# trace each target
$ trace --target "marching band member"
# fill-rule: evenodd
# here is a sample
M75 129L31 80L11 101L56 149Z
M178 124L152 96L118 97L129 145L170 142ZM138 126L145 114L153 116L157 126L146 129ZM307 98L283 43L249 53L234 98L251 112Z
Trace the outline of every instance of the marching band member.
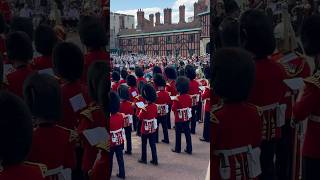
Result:
M136 103L137 102L137 98L139 94L137 87L136 89L136 85L137 85L135 76L131 75L128 75L126 79L127 85L129 86L129 90L130 100L132 103ZM133 118L133 129L136 131L138 131L137 125L138 123L137 112L137 108L135 108L135 112Z
M123 68L120 73L121 77L121 79L119 83L121 84L119 85L126 83L126 79L128 75L127 69L125 68Z
M314 57L314 61L316 65L313 75L305 79L305 87L293 109L294 122L298 123L306 119L307 117L308 121L303 147L302 154L303 167L302 174L302 179L307 180L311 180L319 178L319 167L318 165L320 161L319 135L320 125L319 126L320 118L320 107L318 99L320 98L320 80L319 59L320 49L319 44L320 38L319 34L320 26L320 17L317 15L313 15L305 20L302 26L301 35L301 40L307 55Z
M0 179L7 180L20 180L22 176L24 179L41 180L45 180L44 174L46 170L46 165L36 163L24 162L31 148L32 142L32 118L27 106L22 100L15 95L11 93L4 91L0 91L0 112L1 116L0 121L0 142L1 146L0 151Z
M190 81L189 86L190 86L189 89L188 94L191 96L192 100L192 108L191 127L191 134L195 134L196 130L196 124L200 117L197 115L200 113L197 113L198 109L199 99L200 101L199 92L199 83L195 80L196 76L196 71L194 67L192 65L188 64L185 68L185 73L187 78L188 77Z
M74 142L76 138L73 131L57 125L56 123L62 118L61 95L61 90L58 81L51 76L46 74L42 74L34 73L27 78L24 84L24 98L34 118L34 124L35 128L33 132L32 144L30 153L27 159L32 162L37 162L45 164L49 170L53 170L62 166L65 169L69 168L71 174L71 169L75 169L76 163L75 146ZM55 173L58 174L59 170Z
M175 120L175 133L176 137L175 148L171 150L173 151L171 152L180 153L181 151L181 136L182 130L185 135L187 145L185 150L184 151L189 154L192 154L192 143L190 131L190 122L192 115L191 111L192 105L192 101L191 97L188 93L190 80L183 76L181 76L177 78L176 83L176 88L178 92L178 94L174 100L173 99L172 109L170 109L174 112Z
M110 101L109 103L111 116L110 117L110 132L111 136L110 137L111 141L110 156L110 174L112 173L113 161L113 156L115 152L117 159L119 168L119 172L116 176L123 179L125 178L125 173L123 155L123 151L125 139L125 133L123 128L124 126L124 119L123 114L119 113L120 105L120 99L118 95L114 92L110 92Z
M141 93L146 102L145 107L141 109L138 115L138 117L141 122L141 130L142 152L141 157L138 162L141 163L147 163L147 142L149 139L149 142L152 154L152 160L149 162L154 165L158 165L158 162L156 146L156 142L157 120L157 104L156 106L155 102L157 99L157 95L155 90L150 84L146 84L142 86L142 91Z
M35 32L35 47L37 51L41 54L41 56L34 58L32 64L32 68L35 70L40 70L51 69L53 68L52 57L52 53L53 49L57 43L58 39L54 31L50 26L45 25L42 25L38 26Z
M175 85L176 83L177 74L176 70L173 66L169 66L165 68L164 73L165 71L165 76L167 80L167 83L165 89L169 94L171 96L176 96L178 93ZM167 121L167 125L168 129L171 129L171 122L170 115L168 115ZM169 113L171 110L171 104L169 107Z
M118 89L118 93L120 98L120 108L119 112L124 114L124 126L126 138L127 146L127 150L124 152L127 154L132 154L132 141L131 137L133 118L134 112L134 108L132 104L132 102L130 102L130 97L129 90L128 86L123 84L124 85L120 85Z
M141 81L142 81L146 83L147 81L144 77L144 71L142 67L138 66L136 67L135 68L135 74L137 78L137 84L138 86Z
M108 62L106 63L110 63L109 55L105 49L106 45L107 45L108 39L107 34L104 27L99 18L94 17L90 16L85 16L81 18L79 25L79 32L80 38L82 43L86 46L87 52L85 55L84 66L84 71L82 81L85 83L87 83L86 77L89 66L95 61L102 60Z
M275 41L272 24L266 14L258 10L249 10L241 15L240 23L241 31L245 32L247 33L239 33L244 37L241 37L242 43L245 49L253 53L256 66L256 74L255 82L250 95L248 102L252 103L262 108L262 119L263 125L262 134L263 141L261 145L261 163L262 173L260 178L263 179L270 180L275 178L275 166L274 159L276 147L276 143L279 139L281 135L281 128L285 122L284 115L285 117L285 104L281 104L286 92L286 87L283 80L287 78L284 69L280 64L273 61L269 56L275 51Z
M112 85L111 89L116 92L120 84L119 80L120 82L120 76L119 72L114 70L112 73L111 78L112 76Z
M212 131L212 141L213 153L211 157L211 163L212 173L210 176L211 179L243 179L247 180L252 179L256 179L261 172L260 165L260 150L262 123L260 116L259 108L246 102L254 82L255 73L254 61L249 53L239 49L229 48L227 49L221 49L216 52L215 61L212 65L215 70L212 81L214 92L222 99L222 103L213 109L211 115ZM234 91L233 87L237 87L237 91Z
M33 72L32 68L31 68L29 63L33 57L33 49L31 40L26 33L19 31L11 33L7 36L6 43L7 52L9 63L11 63L14 69L16 69L12 72L6 75L6 80L8 88L9 91L17 95L22 98L23 96L23 83L27 77L29 75Z
M169 113L169 105L172 104L169 94L165 89L166 82L164 78L161 74L155 74L153 77L154 82L157 92L157 98L156 102L158 115L157 118L158 127L160 127L159 126L160 122L162 126L164 139L161 141L167 144L169 144L169 139L167 125L167 117ZM158 143L159 141L159 129L160 128L157 128L156 142Z

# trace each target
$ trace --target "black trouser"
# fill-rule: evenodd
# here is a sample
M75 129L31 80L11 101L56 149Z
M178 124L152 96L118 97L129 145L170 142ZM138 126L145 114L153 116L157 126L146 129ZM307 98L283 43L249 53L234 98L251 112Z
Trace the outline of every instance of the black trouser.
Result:
M133 127L134 131L137 131L138 119L136 115L133 115Z
M197 119L197 114L196 113L198 106L193 106L192 109L191 125L191 133L194 134L195 134Z
M302 160L303 165L302 174L302 180L319 180L320 178L320 159L305 157L303 157Z
M156 141L156 133L152 133L148 134L141 134L141 138L142 144L141 144L142 149L141 160L143 161L147 161L147 142L149 138L149 144L151 149L152 155L152 159L154 162L158 162L156 146L155 139Z
M131 125L129 126L124 128L125 130L126 139L127 145L127 152L129 152L129 154L132 150L132 141L131 137L132 127Z
M196 121L201 121L201 117L202 107L202 103L203 102L199 101L197 106L196 113Z
M290 126L290 121L286 121L286 123L281 129L281 133L282 137L277 141L276 154L276 168L277 178L283 180L287 179L291 179L292 173L292 168L293 148L293 135L294 129Z
M169 142L168 132L167 125L167 115L163 116L161 116L157 117L157 121L158 127L156 133L156 141L158 144L159 140L159 124L161 123L163 131L164 141Z
M210 140L210 112L205 112L204 124L203 133L203 138L207 141L209 142Z
M141 131L142 121L141 122L138 118L137 123L137 128L136 132L138 133L136 133L139 137L141 135Z
M118 145L120 146L111 147L110 150L110 167L109 172L110 170L110 175L112 175L113 161L113 155L116 154L116 156L119 168L119 176L121 177L125 177L125 170L124 165L123 152L124 146L122 145Z
M171 129L171 123L170 114L171 110L171 106L170 104L168 108L169 112L167 115L167 128L170 129Z
M188 122L176 122L175 125L176 142L175 147L175 151L177 152L181 152L181 134L183 130L185 135L186 141L186 145L187 143L186 150L188 152L192 152L192 144L190 132L190 126L189 128L190 121L186 121Z
M81 147L77 147L75 148L76 160L76 168L72 170L72 179L75 180L86 180L85 175L88 172L83 172L82 168L82 164L83 148Z
M261 157L260 155L262 173L259 179L262 180L274 180L275 178L275 165L274 160L276 148L276 140L272 139L274 140L266 141L264 140L261 145Z

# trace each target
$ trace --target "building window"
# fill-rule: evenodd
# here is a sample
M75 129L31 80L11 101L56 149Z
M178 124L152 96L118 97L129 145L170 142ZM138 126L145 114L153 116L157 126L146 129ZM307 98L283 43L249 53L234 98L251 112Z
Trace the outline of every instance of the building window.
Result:
M178 34L176 37L176 43L180 43L180 36Z
M193 50L195 49L190 49L189 52L189 56L192 57L193 56L195 51Z
M171 44L172 42L172 37L171 36L167 36L166 38L166 42L167 44Z
M138 45L143 45L144 41L143 43L144 39L143 38L139 38L138 41Z
M154 44L159 44L159 37L154 37Z
M189 34L188 39L189 42L192 43L195 41L195 37L194 34Z
M132 43L131 39L129 39L127 44L130 46Z
M155 53L155 55L159 55L159 50L156 50Z
M172 51L171 50L167 50L166 52L166 56L171 56L172 55Z

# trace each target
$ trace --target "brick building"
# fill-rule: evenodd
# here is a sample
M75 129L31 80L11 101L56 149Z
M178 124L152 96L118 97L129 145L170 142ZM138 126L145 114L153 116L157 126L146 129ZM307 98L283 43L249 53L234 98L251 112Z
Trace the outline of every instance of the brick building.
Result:
M160 12L156 12L155 15L150 14L148 19L146 19L143 10L139 9L137 13L137 29L123 29L118 33L117 38L121 54L128 54L132 53L152 55L169 56L175 55L173 56L189 57L195 54L198 55L202 55L209 52L210 40L210 13L209 0L200 0L194 4L194 16L192 22L186 22L185 11L185 6L181 5L179 8L179 22L175 24L172 23L172 9L168 8L163 10L164 16L164 23L160 23Z

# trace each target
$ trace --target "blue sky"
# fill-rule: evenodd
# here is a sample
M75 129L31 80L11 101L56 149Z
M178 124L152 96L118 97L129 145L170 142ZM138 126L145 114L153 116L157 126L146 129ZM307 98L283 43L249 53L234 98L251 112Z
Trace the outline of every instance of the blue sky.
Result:
M194 2L196 2L199 0L112 0L110 1L111 11L113 12L131 15L135 15L135 22L136 20L136 13L138 9L143 9L145 13L145 18L148 19L149 15L149 14L153 14L157 12L161 12L161 22L163 22L163 9L166 8L172 8L172 22L176 24L179 20L179 6L181 5L185 5L185 9L186 21L189 20L186 18L193 16L193 6Z

